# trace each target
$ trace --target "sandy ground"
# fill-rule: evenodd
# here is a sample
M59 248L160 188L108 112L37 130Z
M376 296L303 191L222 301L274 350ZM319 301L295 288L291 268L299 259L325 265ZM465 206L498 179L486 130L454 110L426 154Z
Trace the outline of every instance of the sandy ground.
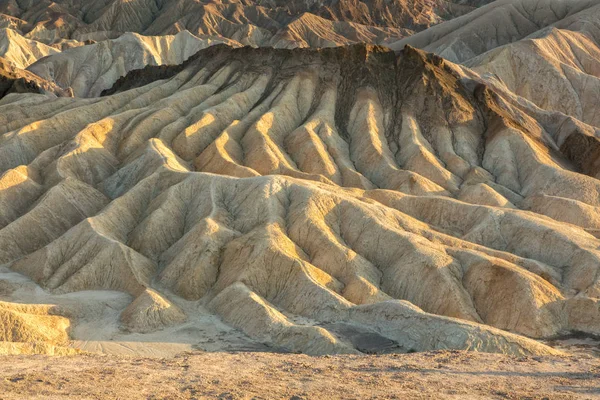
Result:
M140 334L123 331L120 327L119 319L122 312L133 300L129 295L114 291L84 291L60 295L49 294L28 278L0 266L0 301L29 304L46 304L55 305L62 311L58 314L69 317L73 325L69 333L72 340L69 347L88 352L124 356L147 357L171 357L177 354L197 350L210 352L221 351L254 351L266 349L264 345L253 340L234 328L225 324L215 315L207 310L200 301L192 302L173 296L172 300L186 313L188 319L185 323L169 327L154 333ZM3 293L2 288L8 288Z
M600 399L600 338L575 335L546 343L573 355L560 358L521 358L454 351L397 355L309 357L304 355L267 353L264 346L221 322L199 303L180 300L178 304L190 317L186 323L151 334L142 335L124 332L119 328L119 315L132 299L122 293L99 291L57 295L48 294L28 279L0 268L0 281L11 283L12 291L1 298L9 301L40 304L54 304L71 315L76 323L73 327L71 347L103 354L62 357L34 356L0 356L0 399L195 399L212 398L235 399L417 399L421 398L438 399Z
M108 355L85 355L65 357L29 356L0 356L0 399L45 399L68 398L110 399L192 399L211 398L234 399L368 399L372 398L391 399L423 398L490 399L600 399L600 359L586 355L560 358L514 357L453 351L439 352L376 356L345 356L311 357L303 355L263 353L187 353L171 358L136 358Z

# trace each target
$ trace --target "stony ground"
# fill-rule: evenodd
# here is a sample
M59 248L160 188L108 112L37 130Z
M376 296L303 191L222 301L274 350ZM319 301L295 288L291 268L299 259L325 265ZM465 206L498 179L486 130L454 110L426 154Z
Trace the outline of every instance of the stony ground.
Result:
M86 355L66 357L24 356L0 357L0 399L40 399L69 398L110 399L189 399L212 398L235 399L303 399L320 398L367 399L371 398L394 399L418 398L503 399L589 399L600 398L600 359L585 355L560 358L525 357L521 358L484 354L445 351L402 355L309 357L302 355L259 353L204 353L184 354L173 358L157 359Z

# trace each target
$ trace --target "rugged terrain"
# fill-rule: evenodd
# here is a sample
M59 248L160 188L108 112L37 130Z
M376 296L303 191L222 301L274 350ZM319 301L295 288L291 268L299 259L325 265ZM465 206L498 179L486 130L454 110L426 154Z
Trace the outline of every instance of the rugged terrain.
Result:
M230 1L164 0L57 1L1 0L0 5L0 72L4 82L1 95L10 92L50 92L60 96L92 97L111 87L116 80L130 71L148 65L179 64L202 48L219 43L238 47L243 45L291 48L302 47L333 47L355 43L381 44L394 41L430 26L466 13L489 1L442 0L430 1L414 0L374 1Z
M540 357L563 365L565 352L548 341L575 332L593 338L600 334L600 124L596 110L600 72L600 8L595 1L522 0L487 2L259 2L137 1L0 2L3 19L0 109L0 353L75 354L82 351L163 358L187 351L267 351L311 354L376 354L455 349ZM374 38L336 30L339 24L378 34ZM388 43L389 47L353 42Z
M551 0L532 1L528 0L500 0L467 15L389 45L398 51L408 44L436 53L451 61L461 63L486 76L486 80L499 90L507 90L532 102L542 108L563 113L595 126L600 126L600 117L597 110L599 88L600 30L598 23L600 16L600 5L597 1L589 0L570 2Z
M173 35L186 29L196 36L207 35L230 39L245 45L292 47L339 45L357 41L379 43L388 39L402 37L449 19L465 14L490 0L394 0L390 1L374 0L363 1L353 0L295 0L291 1L271 0L227 0L221 1L199 0L101 0L92 2L79 0L1 0L0 13L5 15L3 25L18 30L31 39L51 44L67 41L103 40L109 38L115 38L126 32L134 32L146 35Z
M314 354L427 350L453 348L517 354L550 354L555 350L506 331L542 339L573 330L600 334L598 224L600 185L595 155L577 146L582 140L598 144L594 128L561 114L510 105L512 100L463 74L466 69L409 47L397 56L390 50L362 45L320 50L235 49L221 44L201 51L179 67L147 67L120 80L106 98L46 100L40 95L7 95L0 104L4 130L0 147L3 192L0 264L27 276L53 294L43 301L57 305L44 313L85 321L101 304L73 299L63 294L91 290L119 290L137 299L120 314L121 329L140 334L177 326L176 336L195 324L195 315L214 314L252 340L277 349ZM37 289L17 282L6 290L14 301L31 302ZM88 342L89 329L74 327L71 337ZM105 330L94 339L109 340L116 333Z

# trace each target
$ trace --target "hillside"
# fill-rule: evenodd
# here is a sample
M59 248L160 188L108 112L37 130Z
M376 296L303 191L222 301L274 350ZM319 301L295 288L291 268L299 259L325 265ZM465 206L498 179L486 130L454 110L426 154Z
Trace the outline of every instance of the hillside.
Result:
M298 24L309 33L314 24L335 26L337 33L326 33L325 44L341 40L338 45L354 39L357 30L369 32L374 43L382 43L386 40L405 36L443 21L465 14L490 0L465 1L461 0L443 0L425 1L421 0L363 1L354 0L332 1L311 0L307 1L249 0L220 1L196 0L104 0L89 2L78 0L1 0L0 13L6 15L6 19L12 18L11 26L17 27L28 38L50 44L66 39L85 40L100 40L117 37L126 32L135 32L146 36L171 35L186 30L197 36L210 35L233 40L245 45L257 45L261 46L279 44L285 47L295 47L311 41L310 34L298 42L291 40L281 43L281 39L288 30L298 30Z
M383 48L362 45L318 50L236 49L219 44L203 50L178 67L151 66L127 74L104 98L52 100L40 95L8 95L0 103L3 133L0 143L1 196L0 263L34 280L10 291L11 301L32 302L38 284L50 293L43 300L80 324L71 335L89 348L97 341L130 340L143 332L151 341L190 342L190 328L222 331L225 343L312 354L403 352L452 348L516 354L556 354L556 350L527 338L550 338L571 330L599 334L600 190L596 129L568 116L514 103L514 99L479 82L477 73L410 47L397 54ZM132 297L120 295L83 298L89 290L112 290ZM237 339L231 328L244 335Z
M600 52L600 31L597 24L600 19L600 5L595 1L566 2L558 0L519 0L515 1L499 0L463 17L441 24L426 31L391 44L391 48L399 51L406 45L414 46L437 54L454 62L461 63L477 72L483 80L497 89L523 98L546 110L560 112L596 127L600 126L600 117L596 110L598 101L600 70L598 63Z
M600 333L600 22L598 1L530 0L222 0L0 0L0 354L74 356L74 363L98 360L84 352L108 354L112 363L132 355L138 366L187 354L240 352L266 367L296 354L344 357L311 359L329 369L346 362L367 377L366 363L394 362L397 353L424 353L403 356L431 366L422 378L447 361L454 372L437 379L423 396L438 392L443 379L476 385L463 392L456 384L443 395L504 396L506 381L496 394L485 381L516 376L520 395L528 396L545 381L553 386L548 395L595 394L596 388L560 387L556 368L573 371L566 379L594 380ZM36 378L16 369L0 387L26 397ZM477 369L495 361L484 378L458 362L472 357L465 351L497 354L477 355ZM540 376L518 363L538 361ZM214 363L226 368L232 357Z

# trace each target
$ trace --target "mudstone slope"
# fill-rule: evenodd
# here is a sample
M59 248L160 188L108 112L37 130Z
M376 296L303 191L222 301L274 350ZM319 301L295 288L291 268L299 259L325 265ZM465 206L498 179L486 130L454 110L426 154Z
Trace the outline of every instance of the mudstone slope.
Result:
M304 1L254 0L209 1L205 0L102 0L98 1L66 0L1 0L0 7L4 26L17 29L31 39L49 43L56 43L70 40L100 40L117 37L126 32L135 32L146 35L172 35L186 29L196 36L213 35L237 41L245 45L274 45L284 47L339 45L354 41L382 42L391 38L400 38L438 23L465 14L490 0L397 0L387 1L375 0L361 1L353 0L331 1L314 0Z
M110 88L116 80L130 71L149 65L177 65L199 50L213 44L226 43L235 47L247 45L285 48L308 47L333 47L355 43L381 44L395 41L436 24L464 14L489 1L437 0L432 2L419 0L370 1L209 1L187 0L104 0L100 1L60 0L56 1L2 0L0 4L0 56L7 81L2 92L49 92L60 96L93 97Z
M107 317L119 330L166 341L198 323L198 315L206 315L242 333L246 341L273 350L314 354L400 352L451 348L515 354L556 354L555 350L534 340L572 331L600 334L600 172L597 128L561 112L546 110L484 80L478 72L409 46L398 53L368 44L325 49L234 48L219 44L202 50L178 66L150 66L129 73L101 98L52 98L48 95L10 94L0 101L0 260L7 282L4 296L13 301L48 304L44 334L52 336L51 345L63 346L65 335L84 342L108 339L91 328L90 315ZM8 312L21 318L23 338L42 334L28 327L25 315L39 315L40 310L23 310L9 302ZM90 293L113 291L109 300L95 301Z
M500 0L464 16L391 44L390 47L398 51L408 44L437 54L451 61L460 63L485 76L486 81L500 91L509 92L532 102L543 109L564 113L593 126L600 126L600 119L597 110L599 88L600 32L599 28L600 6L597 1L587 0L568 2L557 0L520 0L514 1Z

